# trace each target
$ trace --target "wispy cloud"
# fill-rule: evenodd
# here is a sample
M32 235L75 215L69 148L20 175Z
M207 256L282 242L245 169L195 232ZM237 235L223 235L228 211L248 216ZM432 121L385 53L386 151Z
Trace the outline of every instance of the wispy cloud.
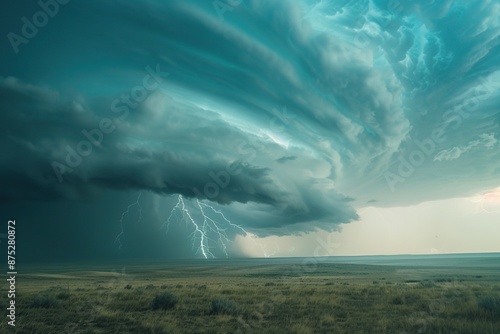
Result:
M479 147L490 149L494 147L498 141L493 134L481 134L478 140L470 141L467 145L455 147L447 150L443 150L436 154L433 160L436 161L450 161L455 160L461 157L465 153Z

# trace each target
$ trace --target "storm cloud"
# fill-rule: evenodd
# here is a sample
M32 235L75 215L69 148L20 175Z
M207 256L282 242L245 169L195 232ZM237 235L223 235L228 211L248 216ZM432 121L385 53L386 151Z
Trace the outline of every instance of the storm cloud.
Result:
M177 194L219 205L241 225L259 236L303 233L318 229L333 230L358 218L356 210L370 203L380 206L408 205L431 199L456 197L483 190L500 180L499 126L500 120L500 68L499 23L500 6L497 1L365 1L278 1L246 0L221 12L211 1L73 1L63 6L27 43L20 44L5 38L0 66L1 200L8 205L29 200L73 203L107 198L113 208L119 204L107 195L114 193L144 192L166 197ZM2 32L23 35L23 16L30 20L41 7L12 3L12 14L2 22Z

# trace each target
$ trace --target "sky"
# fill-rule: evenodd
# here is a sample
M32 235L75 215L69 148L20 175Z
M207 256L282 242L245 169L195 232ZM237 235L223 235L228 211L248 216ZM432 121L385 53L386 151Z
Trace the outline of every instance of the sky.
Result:
M111 1L47 0L18 2L10 0L2 3L0 26L3 34L0 58L0 219L17 219L19 253L28 261L125 257L196 258L476 252L500 251L496 237L500 232L500 5L499 1L321 0Z

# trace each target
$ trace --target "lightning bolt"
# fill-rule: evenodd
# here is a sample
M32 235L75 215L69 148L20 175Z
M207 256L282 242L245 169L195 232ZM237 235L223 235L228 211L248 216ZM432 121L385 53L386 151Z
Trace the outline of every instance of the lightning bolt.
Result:
M228 256L227 247L231 240L228 235L228 229L234 230L238 230L246 235L248 232L242 227L231 222L223 213L212 206L197 199L195 202L196 206L196 211L190 211L187 206L182 195L177 195L177 202L172 209L167 219L161 227L167 235L174 218L177 222L184 221L186 225L191 227L193 231L189 236L192 242L193 248L197 248L196 254L201 253L205 259L212 258L216 258L211 249L215 246L219 247L227 258ZM206 211L210 211L213 215L219 218L212 218ZM200 215L200 220L195 216Z
M280 249L279 245L275 245L274 250L270 252L268 252L265 246L261 243L256 240L257 239L256 235L252 234L253 233L248 233L249 237L253 244L260 248L260 249L265 258L273 257L276 253L280 251Z
M188 237L191 241L193 249L196 249L196 254L201 254L205 259L212 258L216 258L213 249L219 249L227 259L228 256L228 246L233 242L227 233L235 232L244 236L248 235L253 243L260 248L265 257L273 256L278 250L274 250L271 254L267 252L266 247L257 241L257 237L241 226L230 221L221 210L201 200L186 201L182 195L172 195L177 197L177 202L171 210L169 215L160 228L168 235L172 223L177 223L184 222L186 226L191 232ZM136 200L128 206L122 213L119 221L120 227L120 231L113 242L118 245L119 250L123 249L123 241L125 234L125 230L124 226L127 219L133 214L133 210L137 210L138 219L137 220L138 224L142 222L142 207L140 203L142 192L137 195ZM191 203L191 207L187 206Z
M196 254L200 254L206 259L216 257L211 250L214 247L220 248L225 256L228 257L227 249L228 245L232 242L228 235L228 231L237 231L245 236L249 235L252 241L261 248L266 257L270 256L265 252L265 247L257 242L252 234L241 226L232 222L226 217L222 211L216 208L211 205L197 199L194 202L194 209L188 208L182 195L177 195L177 201L161 228L167 235L173 222L177 222L184 221L186 225L192 229L192 231L188 238L191 238L193 248L197 249Z
M193 218L190 212L186 207L185 203L182 196L178 194L178 200L176 204L172 209L170 214L164 224L162 224L161 229L166 229L166 235L168 233L173 216L177 217L177 211L180 211L184 221L188 224L192 225L194 230L190 235L191 239L192 237L193 248L198 238L199 240L199 244L198 251L201 252L204 258L209 258L207 257L215 258L215 257L210 250L208 243L210 239L207 234L205 229L206 221L201 227Z
M138 222L141 223L142 221L142 207L139 202L141 197L142 193L139 193L137 197L135 202L131 203L124 212L123 211L119 221L120 223L120 229L121 229L120 233L116 236L114 243L119 245L118 246L119 250L122 250L123 246L122 240L125 234L124 225L123 225L125 217L128 217L132 208L137 206L138 208L138 216L139 214Z

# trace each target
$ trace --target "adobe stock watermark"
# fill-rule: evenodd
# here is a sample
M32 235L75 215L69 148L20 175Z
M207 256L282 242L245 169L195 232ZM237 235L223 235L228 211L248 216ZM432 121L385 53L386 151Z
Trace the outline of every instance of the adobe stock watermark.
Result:
M78 142L75 147L68 145L65 146L66 155L64 162L54 161L51 163L54 172L60 183L63 182L63 178L64 174L73 172L74 168L80 166L84 159L84 157L88 157L93 151L94 147L101 149L104 136L113 133L116 129L118 124L126 119L130 113L130 109L135 109L150 96L153 92L157 90L163 82L164 78L168 76L169 72L162 72L158 63L154 69L148 66L145 69L147 73L142 80L142 84L132 88L129 93L122 94L119 98L114 99L109 107L113 113L118 114L114 119L110 118L102 118L99 122L98 126L92 129L83 129L81 132L86 139Z
M201 192L197 187L191 188L196 196L201 198L214 199L219 196L221 190L225 189L230 184L231 176L235 176L241 173L243 166L241 160L239 160L232 162L228 162L225 167L218 171L210 171L208 174L212 181L206 182ZM256 158L257 150L249 142L241 141L238 146L237 151L240 156L246 161L251 161Z
M474 88L472 92L473 96L464 103L458 106L451 108L442 115L442 124L434 128L431 132L430 136L421 140L416 139L412 141L416 147L407 155L400 154L397 159L399 164L397 168L384 172L384 177L391 192L394 192L398 183L404 183L407 178L411 177L418 167L422 166L429 157L433 158L437 152L438 144L444 143L447 139L446 133L450 128L455 131L459 129L466 119L467 120L479 106L479 102L485 100L487 94L495 91L489 83L491 77L486 78L482 78L479 85Z
M212 4L218 16L220 21L224 21L224 14L228 11L232 12L236 7L240 6L243 1L244 0L213 0Z
M217 171L210 171L208 174L212 181L206 182L202 190L195 187L191 188L197 197L206 198L211 200L219 196L221 190L225 189L230 184L231 176L235 176L242 172L242 164L241 159L236 161L227 163L225 167ZM276 108L271 109L273 115L269 122L269 129L275 133L279 133L285 131L285 126L289 125L296 117L296 115L288 112L286 106L280 111ZM237 152L243 159L247 163L253 161L257 155L257 150L259 145L251 145L249 141L241 141L237 148Z
M325 239L319 237L315 240L319 243L314 250L313 256L303 259L301 263L289 267L281 274L281 278L310 276L313 273L318 270L318 264L328 260L328 256L332 256L336 250L340 245L333 240L333 234L328 234ZM246 320L240 315L238 318L238 333L245 332L252 332L263 327L264 326L265 318L270 318L275 311L276 313L276 308L285 303L287 298L278 287L271 292L269 301L257 304L257 308Z
M22 44L28 44L30 40L37 36L39 30L47 25L50 19L55 17L60 12L60 5L67 5L71 0L41 0L37 2L41 9L32 15L31 20L24 16L21 19L22 24L19 35L13 32L8 32L7 37L15 54L19 54L19 46Z

